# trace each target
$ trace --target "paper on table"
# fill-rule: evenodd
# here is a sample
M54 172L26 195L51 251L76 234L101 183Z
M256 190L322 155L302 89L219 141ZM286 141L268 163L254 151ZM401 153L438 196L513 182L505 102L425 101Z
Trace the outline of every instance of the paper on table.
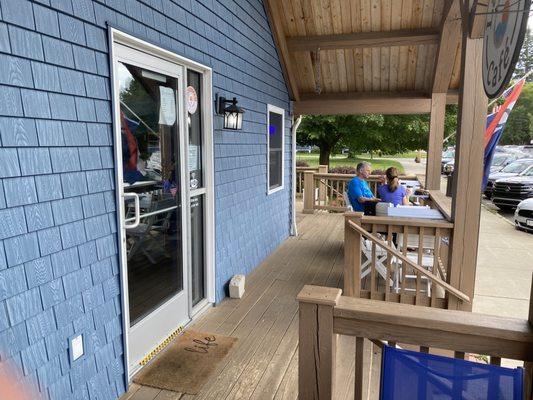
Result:
M160 86L160 109L159 124L171 126L175 124L176 118L176 103L175 99L174 90L171 88Z

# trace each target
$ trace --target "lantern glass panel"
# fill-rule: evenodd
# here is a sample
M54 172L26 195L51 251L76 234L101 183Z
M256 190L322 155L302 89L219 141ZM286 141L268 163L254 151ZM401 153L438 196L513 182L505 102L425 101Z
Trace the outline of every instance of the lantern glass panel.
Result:
M227 111L225 111L224 124L224 128L226 129L230 129L234 130L237 129L237 121L239 113L235 112Z

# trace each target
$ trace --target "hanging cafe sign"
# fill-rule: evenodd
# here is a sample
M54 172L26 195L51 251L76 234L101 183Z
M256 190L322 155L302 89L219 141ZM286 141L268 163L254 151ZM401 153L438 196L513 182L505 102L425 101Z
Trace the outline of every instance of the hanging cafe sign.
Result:
M490 0L487 9L483 53L483 64L482 73L485 92L489 98L496 98L501 94L508 84L511 78L520 53L527 27L527 23L531 0Z

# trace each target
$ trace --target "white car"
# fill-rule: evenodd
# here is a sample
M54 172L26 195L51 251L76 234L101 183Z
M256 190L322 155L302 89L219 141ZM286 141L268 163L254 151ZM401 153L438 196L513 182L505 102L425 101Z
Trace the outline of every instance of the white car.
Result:
M521 230L525 230L533 233L533 198L529 198L519 203L517 207L514 215L515 225L517 229Z

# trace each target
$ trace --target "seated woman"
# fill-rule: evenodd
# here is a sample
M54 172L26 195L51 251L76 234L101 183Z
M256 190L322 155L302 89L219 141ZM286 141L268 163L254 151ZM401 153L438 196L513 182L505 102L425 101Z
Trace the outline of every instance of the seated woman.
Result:
M409 205L407 190L406 188L400 185L398 177L398 171L396 167L391 167L386 170L386 183L379 186L378 191L379 196L382 202L386 202L391 203L396 207L398 205Z

